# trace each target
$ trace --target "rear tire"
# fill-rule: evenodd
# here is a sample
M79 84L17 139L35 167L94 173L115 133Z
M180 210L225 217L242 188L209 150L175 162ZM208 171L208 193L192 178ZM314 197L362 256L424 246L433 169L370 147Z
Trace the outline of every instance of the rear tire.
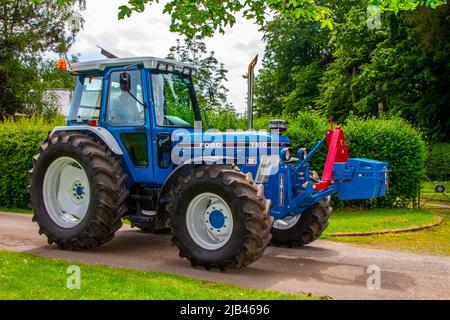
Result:
M180 178L169 193L169 200L165 210L170 214L173 237L172 241L180 250L180 256L185 257L191 262L192 266L202 266L207 269L217 268L223 271L227 269L244 267L255 261L263 255L265 249L270 242L271 236L270 231L274 219L268 214L271 202L265 199L263 189L255 184L252 178L224 165L198 167L185 177ZM195 220L198 215L201 220Z
M113 156L111 150L106 146L89 136L78 133L58 133L53 135L40 148L40 153L33 158L33 169L29 172L31 183L29 189L31 201L30 205L34 212L33 220L39 225L39 233L47 236L49 244L56 243L60 249L71 249L96 247L112 239L115 233L122 225L121 219L127 211L126 200L128 192L125 186L126 176L122 171L120 161ZM86 208L79 208L82 204ZM73 190L71 187L73 179Z
M298 219L294 218L291 219L297 219L287 226L283 226L275 222L272 229L272 244L279 246L285 246L289 247L300 246L304 246L318 239L322 234L328 225L328 220L331 214L332 209L329 205L329 198L321 200L321 201L305 211L300 215Z

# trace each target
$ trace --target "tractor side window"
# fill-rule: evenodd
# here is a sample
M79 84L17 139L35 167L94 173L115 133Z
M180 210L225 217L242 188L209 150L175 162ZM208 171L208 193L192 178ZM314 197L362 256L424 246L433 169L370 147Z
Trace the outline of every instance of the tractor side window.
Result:
M190 90L192 85L190 79L173 73L154 73L152 76L152 84L153 98L155 109L156 122L158 126L186 127L189 128L194 127L196 119Z
M100 111L101 105L101 101L103 81L103 77L90 77L86 76L77 78L76 86L72 101L69 115L67 120L76 121L83 121L87 120L98 119Z
M121 138L135 166L139 168L146 168L148 165L148 156L147 151L148 151L147 147L148 145L147 141L147 137L145 133L121 133Z
M141 126L145 124L145 110L143 104L143 94L140 70L127 71L130 75L131 81L131 93L120 90L120 73L123 71L111 72L108 101L108 106L106 116L107 123L113 126Z

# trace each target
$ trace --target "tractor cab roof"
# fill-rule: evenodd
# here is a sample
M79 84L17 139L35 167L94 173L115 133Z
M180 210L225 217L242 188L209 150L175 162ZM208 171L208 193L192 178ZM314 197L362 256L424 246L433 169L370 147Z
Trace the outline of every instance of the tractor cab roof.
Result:
M167 59L151 57L131 57L129 58L119 58L99 60L72 64L69 70L75 73L82 73L96 71L103 71L109 67L115 67L137 65L142 65L146 68L151 69L157 69L163 71L168 71L170 72L177 71L184 74L195 76L197 71L195 67L192 65Z

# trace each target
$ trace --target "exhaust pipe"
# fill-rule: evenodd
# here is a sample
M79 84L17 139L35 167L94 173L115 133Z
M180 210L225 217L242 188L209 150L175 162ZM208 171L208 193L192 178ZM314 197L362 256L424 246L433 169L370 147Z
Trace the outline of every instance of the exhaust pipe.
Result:
M253 100L254 78L254 70L258 60L258 55L256 55L254 59L251 62L248 67L248 75L247 73L248 81L248 89L247 110L247 118L248 130L252 130L253 128Z

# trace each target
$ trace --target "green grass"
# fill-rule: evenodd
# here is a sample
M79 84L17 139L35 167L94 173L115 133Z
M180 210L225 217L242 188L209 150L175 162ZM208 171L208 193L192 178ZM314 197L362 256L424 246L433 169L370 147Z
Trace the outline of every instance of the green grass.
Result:
M5 251L0 251L0 299L48 299L52 300L73 299L158 299L162 300L181 299L215 299L219 300L226 299L288 299L292 300L319 299L311 296L286 294L273 291L249 289L226 284L191 279L186 277L157 272L148 272L109 267L100 265L89 265L40 257L32 254L20 253ZM81 269L81 289L69 290L66 285L69 275L66 268L70 265L78 265Z
M399 229L422 225L430 224L438 222L441 218L423 209L376 209L367 211L338 211L333 213L330 219L330 223L322 238L330 240L356 244L370 248L411 252L422 254L443 255L450 256L450 222L448 218L440 225L431 229L414 232L406 233L375 235L351 237L333 237L328 234L335 232L355 232L374 231L388 229ZM449 209L429 208L433 211L443 213ZM445 206L446 202L435 202Z
M422 200L433 197L434 200L444 200L450 201L450 183L443 183L438 181L437 183L433 182L425 181L427 182L422 182L421 196ZM436 184L442 184L445 186L446 190L445 195L440 193L435 193L435 188Z
M366 211L337 211L332 213L330 220L329 225L324 234L324 238L330 239L329 233L348 232L358 232L379 231L389 229L400 229L436 223L440 221L439 217L421 209L374 209Z
M334 241L339 241L357 244L370 248L411 252L422 254L441 255L450 256L450 222L448 218L440 225L432 229L409 233L379 235L360 237L329 237Z
M0 206L0 212L5 212L20 213L31 214L34 212L30 209L18 208L11 208L3 206Z

